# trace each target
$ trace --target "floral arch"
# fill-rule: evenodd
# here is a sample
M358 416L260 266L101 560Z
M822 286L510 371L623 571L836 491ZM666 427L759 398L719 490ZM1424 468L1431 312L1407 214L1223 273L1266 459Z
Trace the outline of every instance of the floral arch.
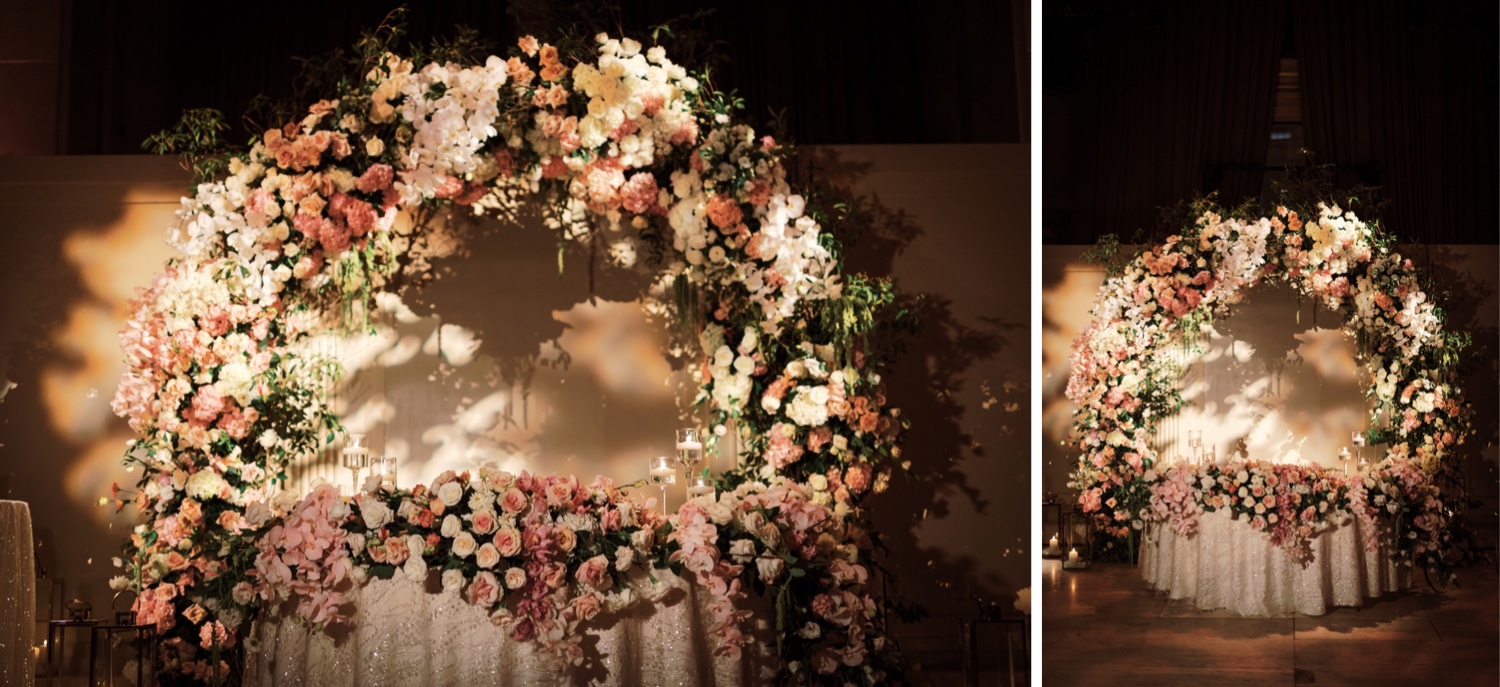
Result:
M522 641L536 641L561 667L585 660L580 640L601 608L629 602L625 581L631 573L671 567L713 593L718 653L735 656L749 639L740 629L748 590L764 591L776 609L782 678L792 683L871 684L900 680L900 660L884 633L863 498L882 489L901 459L897 444L904 422L886 400L880 373L886 361L869 339L893 323L891 284L841 270L839 243L822 228L821 213L787 183L786 147L733 120L739 104L668 60L663 48L600 34L592 52L569 55L527 36L503 59L417 63L383 51L369 52L362 75L284 126L270 130L184 199L170 242L180 253L138 298L121 337L128 364L112 405L137 434L125 461L142 472L134 500L144 517L126 546L116 587L137 591L136 620L154 624L166 640L159 669L168 682L236 681L247 628L269 603L294 602L301 617L320 625L344 622L346 580L434 573ZM718 499L690 501L671 517L661 516L610 481L481 470L443 476L409 490L382 488L346 501L326 485L305 496L281 491L291 461L333 442L342 431L322 392L340 367L305 344L315 335L358 328L430 269L434 255L427 217L442 210L504 217L525 203L540 203L560 240L603 244L622 262L643 246L663 256L648 299L683 323L705 352L699 397L717 434L737 426L742 434L741 466L719 477Z
M1456 363L1469 337L1443 330L1444 314L1424 290L1412 261L1391 250L1392 238L1352 213L1321 203L1313 210L1278 207L1272 218L1225 217L1217 207L1198 205L1196 224L1128 260L1107 278L1093 306L1091 323L1074 343L1067 395L1076 404L1074 434L1082 453L1071 483L1080 493L1080 508L1095 515L1106 534L1128 539L1147 522L1163 522L1181 532L1192 531L1201 512L1227 509L1283 547L1300 552L1310 537L1355 516L1389 533L1399 559L1440 572L1446 572L1454 494L1445 494L1442 485L1458 483L1456 449L1469 434L1468 412L1457 383ZM1162 465L1151 443L1154 424L1181 407L1177 365L1165 352L1178 342L1192 339L1202 324L1227 314L1248 288L1265 281L1288 281L1296 291L1344 314L1344 333L1358 341L1372 382L1366 396L1374 401L1365 442L1385 446L1382 458L1362 474L1349 477L1314 467L1243 460L1211 465Z

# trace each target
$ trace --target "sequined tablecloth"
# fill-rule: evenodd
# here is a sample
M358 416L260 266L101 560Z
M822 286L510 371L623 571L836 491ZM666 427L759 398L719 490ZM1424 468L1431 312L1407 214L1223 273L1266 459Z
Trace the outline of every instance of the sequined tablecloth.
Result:
M1226 609L1244 616L1279 616L1293 611L1307 615L1323 615L1336 606L1362 606L1365 600L1410 586L1410 569L1390 561L1388 548L1383 544L1369 551L1364 542L1371 534L1354 519L1311 540L1311 559L1302 560L1271 544L1267 537L1223 511L1201 514L1198 532L1188 536L1178 535L1168 527L1156 527L1146 538L1140 558L1143 578L1155 588L1168 591L1173 600L1190 600L1202 610Z
M713 657L713 641L707 636L711 618L704 591L667 571L655 571L655 584L642 574L634 586L641 598L625 609L604 613L591 623L584 649L595 665L562 673L548 669L535 644L511 641L506 629L492 625L486 613L465 603L456 592L429 591L419 584L405 579L372 580L352 592L355 611L351 629L329 633L314 630L282 611L260 621L253 632L260 645L251 653L246 684L283 687L312 686L562 685L683 686L730 686L769 684L776 668L769 649L749 647L739 661ZM755 613L753 633L769 639L767 612Z
M31 520L27 503L18 501L0 500L0 685L28 686L33 684L34 670L31 651L33 644L35 603L35 574Z

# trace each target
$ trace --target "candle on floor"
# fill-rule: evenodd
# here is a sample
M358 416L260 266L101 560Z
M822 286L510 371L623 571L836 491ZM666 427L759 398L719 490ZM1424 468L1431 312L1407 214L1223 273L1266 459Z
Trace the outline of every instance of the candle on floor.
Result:
M1079 562L1079 555L1076 549L1071 549L1068 555L1068 561L1074 563Z
M1057 535L1054 534L1049 541L1047 549L1047 554L1055 554L1058 550L1058 540Z

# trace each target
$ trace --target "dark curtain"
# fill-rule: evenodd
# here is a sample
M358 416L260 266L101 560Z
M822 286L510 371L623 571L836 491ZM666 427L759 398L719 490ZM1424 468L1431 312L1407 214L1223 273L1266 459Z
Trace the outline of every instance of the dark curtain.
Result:
M1283 0L1229 2L1164 2L1159 14L1140 16L1093 15L1094 26L1080 27L1087 53L1082 59L1076 93L1069 94L1069 179L1056 180L1072 187L1068 216L1051 228L1050 243L1090 243L1100 234L1115 233L1128 238L1137 230L1155 228L1160 208L1216 190L1224 204L1234 204L1261 193L1286 9Z
M1338 183L1380 185L1390 203L1381 216L1383 224L1403 240L1430 243L1495 243L1500 172L1496 146L1500 112L1497 103L1497 16L1495 3L1433 2L1414 0L1313 0L1291 3L1303 94L1306 142L1319 162L1335 163Z
M362 30L377 25L391 8L405 4L411 40L424 44L462 24L476 28L505 55L521 29L536 32L538 37L595 26L648 41L650 27L707 8L715 11L697 24L715 44L714 86L744 97L746 119L764 130L775 111L785 111L788 132L798 144L893 143L1014 143L1020 140L1012 3L1004 0L966 0L938 3L871 3L860 0L733 2L706 0L526 0L515 14L501 1L322 0L268 8L169 0L122 3L105 0L67 0L70 48L67 152L73 154L137 154L146 135L174 124L184 107L216 107L236 122L254 95L288 96L299 65L291 59L352 46Z

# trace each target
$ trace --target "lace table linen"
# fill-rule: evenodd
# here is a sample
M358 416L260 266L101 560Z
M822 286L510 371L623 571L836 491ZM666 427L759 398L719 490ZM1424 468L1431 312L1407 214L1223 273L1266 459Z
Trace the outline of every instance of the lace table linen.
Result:
M1168 591L1172 600L1190 600L1201 610L1225 609L1244 616L1272 617L1294 612L1319 616L1338 606L1359 607L1368 599L1409 587L1411 578L1408 568L1392 561L1385 543L1367 548L1365 539L1374 536L1355 518L1312 539L1310 559L1299 561L1295 555L1274 545L1261 533L1223 511L1201 514L1197 533L1185 536L1176 533L1169 527L1157 526L1146 536L1141 555L1142 576L1153 588Z
M738 660L714 656L708 593L666 570L654 571L655 583L644 573L631 584L638 598L627 607L603 613L587 625L590 631L584 642L585 665L562 672L550 668L537 644L510 640L508 628L494 626L485 612L466 603L458 593L437 591L407 579L372 580L349 594L354 608L352 626L326 632L313 629L290 612L271 612L252 632L260 646L249 652L247 685L288 687L425 686L485 684L508 685L734 686L768 684L777 670L772 650L749 645ZM769 637L765 613L758 613L750 620L758 640Z
M35 603L35 572L32 531L29 509L27 503L18 501L0 500L0 598L0 645L0 685L23 687L33 684L33 667L32 657Z

